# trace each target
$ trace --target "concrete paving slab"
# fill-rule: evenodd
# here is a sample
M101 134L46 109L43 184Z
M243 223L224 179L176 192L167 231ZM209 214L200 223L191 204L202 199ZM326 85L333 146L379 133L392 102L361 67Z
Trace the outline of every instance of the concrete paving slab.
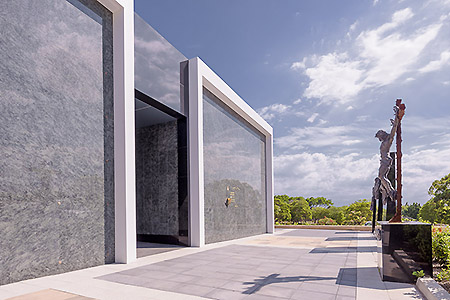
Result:
M85 297L78 295L74 294L52 289L44 289L46 290L42 290L35 292L23 295L10 298L8 299L11 300L31 300L29 299L36 300L95 300L92 298Z
M25 281L10 285L0 286L0 299L11 297L50 288L91 298L112 300L117 299L175 300L182 299L243 299L247 300L256 299L331 299L335 300L374 299L379 300L422 299L412 285L383 283L377 272L374 253L375 241L369 232L360 233L352 231L320 230L298 229L300 230L277 230L274 235L264 235L208 245L203 248L182 248L146 257L140 258L135 262L125 265L108 265L57 275Z

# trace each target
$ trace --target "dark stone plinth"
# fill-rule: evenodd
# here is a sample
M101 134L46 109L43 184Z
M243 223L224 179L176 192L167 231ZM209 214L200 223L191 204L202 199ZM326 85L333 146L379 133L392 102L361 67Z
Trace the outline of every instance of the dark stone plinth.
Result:
M386 221L388 221L392 218L393 218L396 212L396 201L394 200L388 199L387 203L386 212Z
M414 283L417 278L412 273L416 271L424 270L425 275L432 276L432 247L431 224L419 223L420 222L398 223L379 222L377 239L379 240L379 246L378 265L383 281L388 281L410 283Z

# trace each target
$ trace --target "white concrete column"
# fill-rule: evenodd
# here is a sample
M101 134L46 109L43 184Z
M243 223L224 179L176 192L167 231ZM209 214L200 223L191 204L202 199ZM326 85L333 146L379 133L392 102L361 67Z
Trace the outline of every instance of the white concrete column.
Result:
M114 163L115 171L114 175L115 183L115 261L119 263L129 263L136 259L136 214L135 191L135 131L134 108L134 9L133 0L100 0L98 1L113 13L114 91Z
M273 181L274 183L273 176L273 135L272 133L266 136L266 157L265 155L266 163L266 197L267 219L267 233L273 233L274 231L274 186Z
M199 58L194 58L189 60L189 104L188 127L189 173L189 236L190 246L202 247L205 243L204 208L204 176L203 153L203 106L202 97L203 91L202 78L200 70Z

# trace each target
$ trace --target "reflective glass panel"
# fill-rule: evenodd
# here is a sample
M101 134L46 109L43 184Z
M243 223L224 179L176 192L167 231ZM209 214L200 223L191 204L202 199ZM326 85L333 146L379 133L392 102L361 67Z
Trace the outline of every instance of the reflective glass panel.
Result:
M180 63L188 59L183 55L138 15L135 13L135 88L147 95L179 112L180 112Z
M266 232L266 203L265 198L266 192L265 169L265 138L240 117L222 104L220 100L207 90L203 88L203 113L204 173L205 233L205 242L209 243L233 239Z

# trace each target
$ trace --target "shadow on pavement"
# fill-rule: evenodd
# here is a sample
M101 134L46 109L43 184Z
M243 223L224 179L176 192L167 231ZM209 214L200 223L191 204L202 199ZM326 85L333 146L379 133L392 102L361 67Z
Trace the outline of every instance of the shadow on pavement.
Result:
M339 236L337 237L329 237L324 241L339 241L356 240L375 240L375 238L373 237L363 237L351 236L347 237Z
M398 289L411 288L412 284L404 283L382 281L377 267L361 267L357 268L340 268L337 279L337 284L349 286L357 286L361 288L375 289L380 290L384 290L387 288L390 290ZM357 280L357 275L362 276L358 282ZM409 295L417 295L414 293L406 293ZM421 299L423 298L417 297L413 297L413 299Z
M245 285L251 285L247 289L243 294L252 294L258 291L263 287L274 283L291 282L299 282L314 281L327 280L338 279L335 277L330 277L308 276L293 276L279 277L281 274L275 273L270 275L256 279L252 282L244 282Z
M376 252L378 251L376 246L365 246L363 247L330 247L316 248L312 249L309 253L336 253L361 252L363 253Z
M387 286L389 290L411 288L411 284L404 283L388 282L382 283L377 267L362 267L360 268L340 268L339 272L337 277L304 276L290 276L280 277L280 273L274 273L264 277L260 277L251 282L244 282L243 284L248 286L242 294L252 294L258 291L262 288L271 284L287 282L306 282L310 281L320 283L321 280L336 280L336 284L338 285L354 287L359 287L371 289L385 290ZM408 293L406 294L414 299L422 299L415 292ZM357 277L358 273L365 279L358 282Z

